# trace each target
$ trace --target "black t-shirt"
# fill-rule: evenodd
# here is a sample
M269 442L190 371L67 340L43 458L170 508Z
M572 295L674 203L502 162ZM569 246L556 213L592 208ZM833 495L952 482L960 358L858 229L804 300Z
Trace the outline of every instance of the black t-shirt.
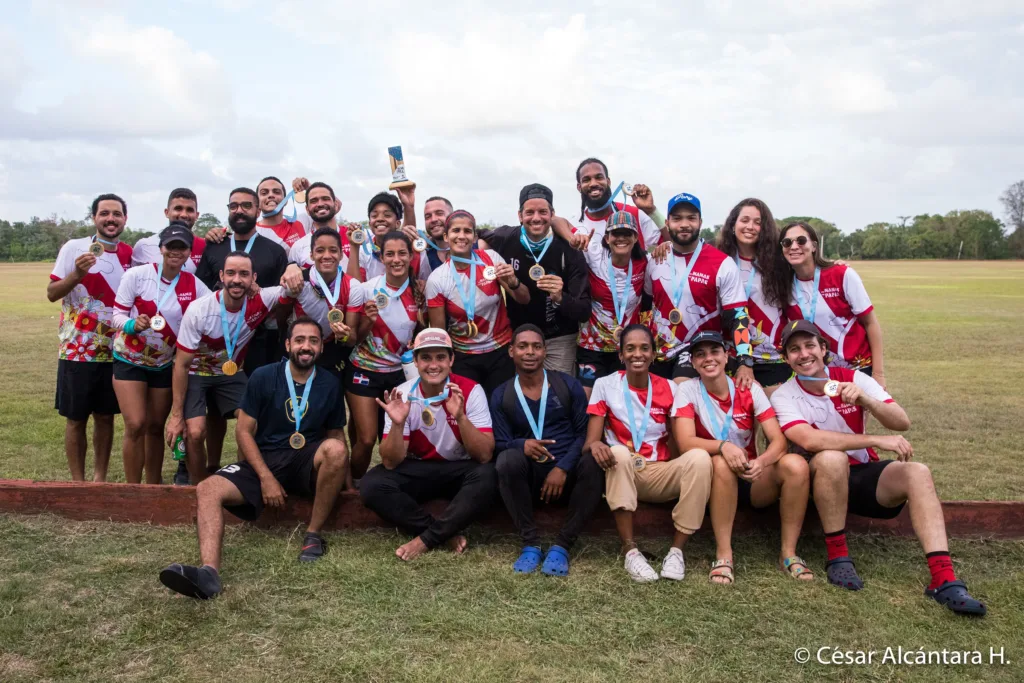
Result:
M547 338L578 334L580 324L588 320L591 312L591 303L589 290L589 272L583 255L556 235L540 262L546 274L558 275L563 281L563 294L561 304L556 306L547 293L538 289L536 283L529 276L529 269L537 263L533 256L520 241L521 226L502 226L481 234L489 247L501 255L514 269L518 278L530 291L531 299L527 305L521 305L508 296L506 303L508 313L513 329L522 324L531 323L541 328Z
M250 375L240 409L258 422L254 440L261 451L289 449L288 439L295 431L295 424L285 370L288 359L277 363L260 367ZM345 426L345 410L340 381L323 369L318 369L313 377L306 409L300 420L300 430L308 443L323 440L328 430L341 429ZM300 401L306 385L295 383L296 398Z
M287 253L280 245L254 232L253 242L249 253L256 276L257 283L261 288L279 285L288 263ZM212 290L221 288L219 273L223 266L228 254L232 252L230 234L220 243L216 244L208 241L195 273L196 277ZM247 242L236 238L236 249L245 251Z

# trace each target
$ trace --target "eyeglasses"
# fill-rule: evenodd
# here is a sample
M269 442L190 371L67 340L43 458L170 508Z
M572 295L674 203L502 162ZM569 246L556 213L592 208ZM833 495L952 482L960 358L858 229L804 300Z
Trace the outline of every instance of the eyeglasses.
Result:
M254 203L250 201L244 202L234 202L227 204L228 211L236 211L241 208L248 211L254 208Z
M802 236L802 235L795 238L786 238L782 239L780 243L783 249L790 249L795 242L799 246L803 247L808 243L809 239L807 236Z

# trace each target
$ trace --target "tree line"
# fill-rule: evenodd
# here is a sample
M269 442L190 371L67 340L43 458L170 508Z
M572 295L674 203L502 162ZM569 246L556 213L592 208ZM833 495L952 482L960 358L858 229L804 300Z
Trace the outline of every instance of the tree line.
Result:
M824 257L865 260L915 259L972 259L976 260L1024 258L1024 179L1010 186L1000 198L1007 220L1005 224L990 212L981 210L952 211L944 215L926 214L899 217L899 222L876 222L850 233L844 233L833 223L818 217L793 216L775 220L780 229L789 222L801 220L813 225L821 237ZM11 222L0 219L0 261L53 261L66 240L94 234L91 219L67 220L52 216L48 218L33 217L29 222ZM195 234L202 236L211 228L222 224L213 213L203 213L194 226ZM120 238L132 246L138 239L154 233L127 227ZM701 231L705 240L714 242L721 225Z

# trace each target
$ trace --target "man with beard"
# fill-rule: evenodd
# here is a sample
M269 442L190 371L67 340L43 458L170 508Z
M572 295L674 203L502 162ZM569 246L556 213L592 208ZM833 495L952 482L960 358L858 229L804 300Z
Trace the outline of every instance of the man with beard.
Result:
M60 342L55 407L65 419L65 450L73 481L84 481L88 417L94 415L94 481L105 481L112 445L114 415L120 412L112 384L113 368L113 308L122 276L131 266L132 247L118 240L126 225L127 211L125 201L115 194L102 194L93 201L91 209L95 232L92 236L69 240L60 249L46 290L49 302L63 300L58 334Z
M288 303L288 297L298 292L287 292L282 286L266 287L251 295L255 277L252 256L239 249L227 255L220 276L221 289L194 302L183 316L178 336L172 383L172 409L165 428L165 440L170 447L179 435L185 438L188 470L193 483L204 480L208 471L217 470L223 442L214 440L208 461L204 445L207 438L207 408L226 419L233 418L246 387L246 372L240 370L258 327L279 303Z
M171 191L164 213L169 222L178 222L192 230L198 217L197 200L195 193L187 188L177 188ZM132 265L159 264L163 259L159 243L159 233L139 239L135 244L132 255ZM227 230L221 227L210 228L205 237L194 236L190 258L185 263L182 271L194 274L208 241L215 243L222 242Z
M260 234L269 239L279 243L286 251L306 233L306 227L300 220L290 220L286 219L283 212L287 203L285 186L279 179L273 176L267 176L257 186L257 192L260 210L260 221L255 225Z
M427 244L426 252L431 271L435 270L447 262L450 250L446 240L445 225L447 218L454 210L452 203L444 197L435 196L428 199L424 206L424 231Z
M302 316L290 324L285 344L288 359L253 372L241 403L235 434L242 460L221 469L197 487L197 521L202 567L173 564L160 572L160 581L173 591L193 598L208 599L221 592L220 571L225 509L246 520L257 520L265 506L282 507L289 494L313 499L311 517L298 559L301 563L319 560L327 550L320 531L333 507L344 480L348 459L343 432L345 416L339 381L329 373L317 371L315 363L323 344L319 327L314 320Z
M666 227L671 243L671 253L662 261L652 260L645 279L645 293L653 297L652 327L657 337L657 360L651 367L652 373L679 381L697 376L685 348L696 333L703 331L719 332L726 340L731 339L739 369L734 370L737 388L747 390L753 380L753 361L750 343L746 296L736 264L724 253L699 238L702 225L701 205L698 198L688 193L679 193L669 201Z
M368 207L369 233L365 242L359 247L351 251L347 270L349 275L362 282L366 282L385 273L385 268L380 258L380 251L383 247L383 238L390 231L401 231L407 234L412 241L420 237L415 226L415 195L414 188L398 188L398 196L385 192L379 193L370 200ZM432 270L425 251L415 255L411 263L412 273L416 279L426 281ZM347 240L351 242L352 234L357 230L363 230L358 226L348 226ZM404 215L405 223L401 223Z
M480 234L486 246L498 252L515 270L518 280L525 284L530 293L528 304L520 304L509 298L506 304L510 321L513 329L525 324L536 324L543 330L546 346L545 368L571 374L575 372L578 326L589 319L591 308L587 265L582 255L552 231L553 207L553 193L546 186L534 183L523 187L519 196L519 226L503 226Z
M305 206L311 221L309 233L294 243L289 251L289 259L291 263L286 274L286 278L292 278L296 275L302 275L297 270L310 268L314 265L311 256L312 234L322 228L329 228L340 232L343 253L341 265L343 270L347 270L351 246L348 240L348 231L339 231L337 216L341 209L342 203L336 197L332 187L323 182L310 183L304 178L295 181L305 181L302 185L306 194ZM296 264L296 269L291 264Z

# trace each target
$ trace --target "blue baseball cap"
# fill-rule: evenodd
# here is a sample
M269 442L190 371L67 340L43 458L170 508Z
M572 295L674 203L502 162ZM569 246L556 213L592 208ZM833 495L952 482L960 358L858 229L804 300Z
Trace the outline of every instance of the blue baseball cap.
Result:
M689 204L696 208L699 215L702 215L700 201L696 196L684 192L673 196L669 201L667 210L667 214L671 214L672 210L678 205L683 204Z

